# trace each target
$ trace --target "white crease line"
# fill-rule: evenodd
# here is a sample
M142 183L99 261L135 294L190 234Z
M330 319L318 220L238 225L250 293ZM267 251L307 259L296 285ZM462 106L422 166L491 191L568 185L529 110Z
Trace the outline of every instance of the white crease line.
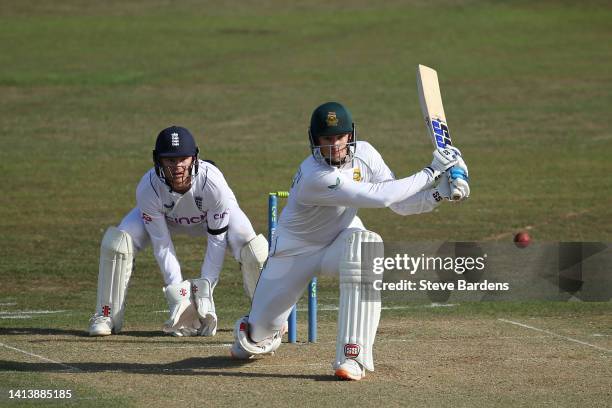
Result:
M307 366L312 367L324 367L329 365L329 363L306 363L302 364L294 364L290 365L286 364L281 364L269 365L267 364L259 366L252 366L248 368L269 368L267 367L281 368L288 367L286 368L301 367Z
M66 367L74 371L80 372L81 370L80 369L60 362L53 360L47 358L36 354L32 353L7 345L3 343L0 343L0 346L6 347L7 348L27 355L30 356L38 358L44 361L50 362L61 366Z
M30 319L33 317L29 315L16 315L14 316L0 316L0 319Z
M429 342L447 342L462 341L471 340L486 341L509 340L522 340L537 339L546 338L547 336L501 336L497 337L473 338L463 338L459 337L443 339L399 339L395 338L386 339L382 338L376 342L420 342L424 341Z
M608 352L612 352L612 350L608 349L586 342L580 340L565 336L552 332L548 330L538 328L521 323L501 318L497 320L508 323L533 330L541 332L560 338L583 345L587 346L603 351Z
M380 309L385 310L400 310L405 309L426 308L449 307L454 307L459 305L457 304L433 303L426 305L421 305L399 306L390 306L386 307L384 306ZM319 305L317 308L318 311L338 311L338 306L334 305ZM296 310L302 312L308 311L308 307L301 307ZM158 310L151 313L169 313L169 310Z
M18 316L22 315L43 314L49 314L62 313L67 311L65 310L59 310L55 311L45 310L34 310L32 311L0 311L0 316Z
M434 303L427 305L421 305L399 306L389 306L385 307L385 306L381 307L382 310L398 310L409 309L426 308L449 307L454 307L459 305L457 304L449 304ZM337 311L339 306L330 305L317 306L317 310L322 311ZM298 308L297 311L303 312L308 311L308 308Z
M121 350L148 350L159 349L163 350L168 349L191 349L228 348L233 345L230 343L223 343L221 344L195 344L180 346L171 345L165 346L144 346L130 347L122 346ZM430 342L441 342L439 343L460 341L465 340L461 338L441 339L416 339L388 338L380 337L377 341L377 343L390 343L399 342L401 343L425 341ZM548 337L543 335L541 336L510 336L494 337L479 339L479 341L484 341L489 340L493 341L502 340L524 340L545 338ZM336 342L332 340L328 341L318 341L315 343L300 342L296 343L290 343L283 341L283 345L302 347L315 345L335 344ZM111 351L115 351L115 348L106 347L101 350Z
M15 302L10 302L8 303L0 303L0 306L14 306L18 304Z
M120 350L141 350L164 349L183 349L202 348L206 349L207 348L228 348L232 346L231 342L226 344L205 344L197 345L197 344L181 346L172 346L174 345L166 346L158 346L150 347L152 346L134 347L128 347L122 346ZM109 348L107 347L102 350L114 351L117 349L113 348Z

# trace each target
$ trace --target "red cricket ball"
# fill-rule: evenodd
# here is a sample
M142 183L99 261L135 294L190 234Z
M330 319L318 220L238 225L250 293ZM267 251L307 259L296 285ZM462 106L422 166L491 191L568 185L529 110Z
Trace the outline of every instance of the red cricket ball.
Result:
M531 239L528 233L524 231L518 233L514 236L514 240L513 240L515 244L518 248L523 248L527 247L530 243Z

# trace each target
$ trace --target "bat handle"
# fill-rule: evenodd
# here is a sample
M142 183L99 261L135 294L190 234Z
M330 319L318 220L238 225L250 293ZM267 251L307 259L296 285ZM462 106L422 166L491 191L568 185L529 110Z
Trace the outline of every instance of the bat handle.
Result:
M459 189L455 183L458 180L450 181L449 179L451 194L451 201L460 201L464 199L465 198L463 192L463 190Z
M459 190L452 185L452 182L451 185L451 189L452 187L451 194L451 200L454 201L460 201L463 197L463 195L460 190Z

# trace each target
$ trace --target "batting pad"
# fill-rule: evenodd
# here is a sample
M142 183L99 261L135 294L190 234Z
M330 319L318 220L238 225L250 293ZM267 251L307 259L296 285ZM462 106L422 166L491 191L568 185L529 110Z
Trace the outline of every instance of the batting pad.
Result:
M259 277L268 256L268 242L262 234L260 234L243 246L240 253L241 261L241 269L243 277L243 286L246 294L248 295L249 299L252 299Z
M339 266L340 292L340 300L338 316L338 329L337 333L335 369L347 359L354 359L367 369L373 372L374 368L372 349L380 317L381 309L380 292L375 290L373 286L374 275L363 271L362 264L362 243L380 243L378 244L365 246L369 250L380 252L379 256L384 256L381 236L370 231L358 231L353 233L348 237Z
M98 281L97 304L97 314L110 317L113 323L113 332L117 333L121 330L125 311L125 300L129 281L133 267L134 254L131 236L115 227L109 227L104 235L101 246Z

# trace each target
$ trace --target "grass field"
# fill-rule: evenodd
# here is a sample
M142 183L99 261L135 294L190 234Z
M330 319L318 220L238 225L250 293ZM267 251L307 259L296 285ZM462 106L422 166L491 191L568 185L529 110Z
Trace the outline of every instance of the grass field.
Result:
M157 132L170 124L184 125L195 134L205 158L216 160L257 230L265 232L267 191L287 189L298 163L309 154L306 130L312 109L326 100L337 100L350 107L362 138L371 142L398 176L413 174L431 161L431 147L421 120L414 71L419 62L439 71L446 113L455 140L470 166L472 197L465 205L444 205L431 214L402 218L385 209L359 212L366 225L388 241L452 240L457 241L505 241L524 228L538 241L612 241L612 47L612 8L608 2L526 1L412 1L364 2L316 1L292 4L275 0L252 2L147 1L0 1L0 175L0 406L39 406L44 402L9 400L10 389L73 389L75 395L66 406L166 406L172 404L215 406L244 402L254 406L276 406L298 401L307 406L334 406L367 402L395 406L609 406L612 399L612 307L611 303L483 303L438 307L417 303L384 311L376 348L377 370L358 384L337 383L330 377L336 312L321 310L318 344L283 345L276 357L240 366L227 358L233 321L248 310L236 264L228 255L215 297L220 317L220 334L212 339L178 339L161 336L160 327L166 317L161 276L149 249L141 254L131 283L124 335L100 339L84 337L87 321L94 308L99 245L104 229L115 224L134 206L135 185L152 164L150 157ZM187 278L196 276L205 243L178 237L175 243ZM319 296L322 305L336 305L336 281L322 279Z

